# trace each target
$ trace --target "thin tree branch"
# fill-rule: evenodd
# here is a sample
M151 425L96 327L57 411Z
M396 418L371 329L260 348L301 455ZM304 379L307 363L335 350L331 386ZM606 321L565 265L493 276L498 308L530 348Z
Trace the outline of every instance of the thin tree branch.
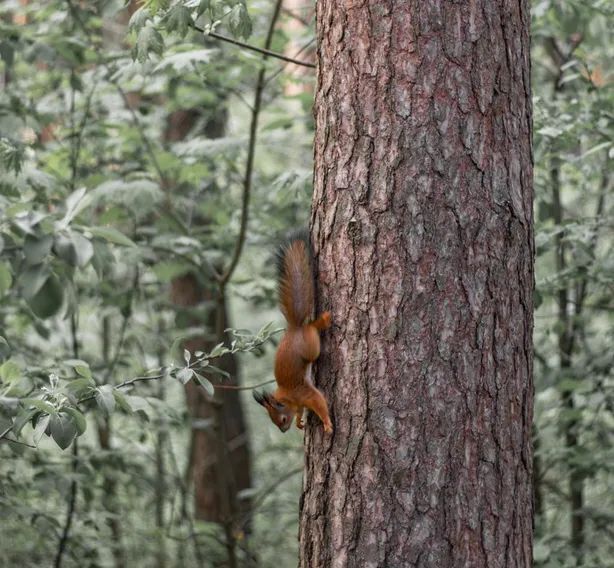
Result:
M262 491L259 494L252 505L249 512L242 517L240 524L241 527L245 527L254 513L263 503L269 495L277 491L278 487L283 483L299 473L303 472L304 468L301 464L301 466L290 470L283 474Z
M267 43L264 48L262 48L225 36L219 34L215 32L207 32L202 28L192 23L192 28L197 31L215 39L229 43L233 45L259 53L267 57L271 57L291 63L310 68L315 68L315 64L295 59L270 50L270 42Z
M261 65L256 84L250 128L247 159L243 183L243 195L242 202L241 223L234 254L226 272L220 277L220 296L224 297L224 288L231 277L238 263L244 244L248 220L249 204L252 183L254 158L257 134L258 121L262 102L262 96L265 86L265 66ZM281 10L282 0L277 0L270 23L265 42L265 50L269 49L271 45L275 26ZM263 64L269 54L264 53Z
M77 483L76 474L78 459L78 444L76 438L73 443L73 448L72 471L73 477L71 481L68 508L65 523L59 543L54 565L55 568L61 568L63 556L67 545L76 505L77 491L78 486Z
M131 105L126 93L120 85L114 80L111 77L109 80L119 93L123 101L125 106L132 116L133 122L137 129L145 147L146 151L149 155L151 159L163 189L165 188L165 177L162 171L162 169L157 159L152 145L144 131L139 119Z
M4 439L4 441L13 443L25 446L30 448L37 449L36 446L20 441L19 440L7 437L0 437L0 439Z
M293 11L287 8L282 8L282 12L286 15L302 24L304 26L308 28L311 22L305 18Z
M255 385L238 386L236 385L223 385L217 384L213 385L215 389L226 390L235 390L237 391L250 390L262 387L275 382L275 380L271 379Z
M161 380L172 375L162 368L158 373L153 375L139 376L126 380L112 388L116 390L128 387L140 382L144 382ZM215 356L204 356L195 360L186 367L190 369L197 369L202 363L211 361L227 354ZM77 404L80 405L91 400L95 399L96 395L92 394L85 397L77 401ZM267 338L253 344L252 348L256 348L265 343L269 339ZM251 388L257 388L274 381L272 380L260 385L255 385L251 387L241 387L241 389L247 390ZM7 431L0 435L1 438L12 429L12 425ZM221 388L229 388L232 385L224 385ZM219 388L219 385L214 385L214 388Z
M299 55L315 43L316 39L317 38L313 37L295 53L294 57L297 57ZM282 73L287 66L287 64L283 64L278 70L265 80L265 85L266 85Z
M588 250L589 257L593 258L598 242L599 221L603 214L605 206L605 199L606 193L609 183L609 171L606 169L603 176L596 208L595 215L596 222L594 232L590 240ZM578 285L576 293L575 308L575 315L580 316L584 307L584 302L586 298L588 282L588 276L585 274ZM579 325L576 320L572 326L572 337Z
M114 356L107 368L103 383L107 383L116 367L123 348L127 328L132 312L131 310L127 310L123 316L117 344ZM138 289L139 285L139 270L137 265L135 272L130 293L130 304L132 304L134 293L134 291Z
M181 516L183 520L187 522L189 529L189 539L193 541L194 553L200 567L204 564L204 560L195 529L193 516L188 513L186 504L188 493L188 485L184 478L182 477L172 443L171 439L167 438L167 450L171 459L170 461L175 473L175 478L181 493ZM172 516L168 528L169 533L173 521Z
M585 539L584 519L575 513L584 507L584 475L578 468L571 466L568 479L570 507L570 538L577 564L582 564ZM558 290L558 319L561 329L558 334L559 368L564 374L571 368L574 345L578 330L570 316L568 304L571 295L569 284L562 282ZM561 167L562 161L558 153L554 153L550 167L550 178L553 202L553 219L556 226L563 227L564 209L561 198ZM564 80L565 64L572 59L574 51L583 38L578 35L561 61L556 55L552 58L558 66L558 72L554 78L553 93L555 99L564 89ZM567 270L567 248L565 240L565 230L557 234L555 240L555 259L557 271L560 275ZM579 446L578 427L582 419L574 418L567 421L564 427L565 445L568 450L574 451ZM562 403L570 411L575 411L574 391L565 389L561 394ZM559 144L554 144L554 151L560 151Z
M78 440L76 437L72 443L72 478L70 488L68 507L64 526L60 540L58 545L58 549L54 564L55 568L61 568L63 556L67 545L73 518L75 510L78 486L77 481L76 474L78 459ZM79 357L78 330L78 321L77 316L74 312L71 317L71 330L73 355L77 360Z
M5 439L8 434L13 431L13 424L10 425L12 426L7 427L0 435L0 440L3 439Z

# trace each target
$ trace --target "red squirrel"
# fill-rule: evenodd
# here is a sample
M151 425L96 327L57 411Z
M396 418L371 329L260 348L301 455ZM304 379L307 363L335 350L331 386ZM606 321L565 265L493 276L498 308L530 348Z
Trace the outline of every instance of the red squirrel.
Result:
M320 355L320 341L319 332L331 327L331 316L329 311L323 312L316 320L311 320L315 309L315 295L310 248L307 238L295 236L285 245L281 247L278 257L279 273L279 300L280 308L288 324L286 332L282 338L276 353L274 370L277 386L275 393L253 392L254 399L265 408L274 424L284 433L291 427L293 417L296 417L296 426L300 429L304 428L303 415L304 409L308 408L318 415L323 424L325 432L332 433L332 426L325 397L311 382L311 365Z

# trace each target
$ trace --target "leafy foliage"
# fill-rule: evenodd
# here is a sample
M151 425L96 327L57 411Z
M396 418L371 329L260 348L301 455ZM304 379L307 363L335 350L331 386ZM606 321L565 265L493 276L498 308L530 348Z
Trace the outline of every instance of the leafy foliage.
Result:
M251 363L244 376L248 385L269 381L271 364L251 361L269 353L278 331L253 309L272 306L274 284L267 252L287 226L307 221L309 178L293 185L291 199L275 189L278 177L310 166L309 137L291 101L283 102L281 63L267 62L267 106L276 99L275 111L295 121L294 132L280 127L261 133L267 145L253 173L253 199L244 255L223 293L243 307L236 321L261 331L227 330L228 341L205 351L184 352L181 343L209 332L213 302L205 299L188 309L169 300L169 282L192 273L208 296L219 293L218 277L227 267L239 234L250 100L261 59L215 41L195 28L243 37L260 45L272 8L263 4L248 15L244 2L233 0L134 3L33 1L0 7L0 81L0 328L0 514L3 519L1 565L44 563L60 554L65 565L110 565L122 558L127 565L147 565L176 557L178 565L215 565L226 555L221 526L194 520L189 488L184 485L189 424L182 393L185 383L194 383L209 398L231 378L219 362L232 353ZM254 488L243 496L280 508L283 498ZM269 472L258 485L266 486L276 474L265 455L258 466ZM249 530L263 533L266 520L255 513ZM265 418L254 412L260 431L270 431ZM297 435L278 451L299 447ZM292 535L293 525L284 523L276 532ZM294 555L291 536L285 549L289 562ZM275 45L282 50L286 39L280 32ZM60 542L68 525L66 549Z
M612 239L612 167L614 130L612 120L612 77L606 70L613 53L608 31L614 12L609 2L559 2L547 1L534 3L534 43L536 235L537 303L535 334L536 416L536 534L535 559L538 566L612 565L614 551L608 527L611 521L614 456L611 437L614 405L612 292L614 281Z

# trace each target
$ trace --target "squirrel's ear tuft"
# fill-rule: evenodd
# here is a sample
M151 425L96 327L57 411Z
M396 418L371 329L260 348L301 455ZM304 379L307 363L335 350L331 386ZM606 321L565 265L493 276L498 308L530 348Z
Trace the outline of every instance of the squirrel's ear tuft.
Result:
M262 392L260 392L256 390L252 391L253 398L254 398L256 402L263 406L265 406L266 395Z
M260 405L267 407L273 407L277 402L269 392L263 391L257 391L252 391L253 397Z

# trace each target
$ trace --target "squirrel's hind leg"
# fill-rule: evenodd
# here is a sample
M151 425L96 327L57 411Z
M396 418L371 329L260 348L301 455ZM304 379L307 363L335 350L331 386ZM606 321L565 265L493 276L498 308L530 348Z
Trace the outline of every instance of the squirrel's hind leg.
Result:
M315 320L310 324L320 331L328 329L331 325L331 314L329 311L325 311Z

